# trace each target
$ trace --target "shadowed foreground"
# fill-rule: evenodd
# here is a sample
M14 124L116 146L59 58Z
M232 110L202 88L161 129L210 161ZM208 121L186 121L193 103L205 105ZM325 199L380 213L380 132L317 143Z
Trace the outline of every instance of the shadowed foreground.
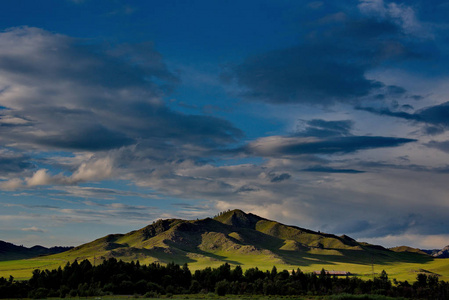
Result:
M138 262L125 263L112 258L95 267L87 260L80 262L76 261L56 270L35 270L31 279L24 281L15 281L12 276L8 279L0 278L0 298L14 298L79 297L113 295L131 295L149 297L170 296L174 294L206 294L213 293L219 296L230 294L235 295L271 295L300 296L349 294L353 295L368 294L398 297L432 299L449 299L449 284L439 280L437 276L417 275L417 281L412 284L405 282L391 281L385 271L372 280L365 280L355 277L331 275L323 269L318 273L304 273L300 269L289 271L285 270L278 272L275 267L270 271L262 271L256 268L247 269L244 273L240 265L232 269L230 265L226 263L217 268L206 268L192 273L186 264L182 266L172 263L165 266L158 264L142 265Z

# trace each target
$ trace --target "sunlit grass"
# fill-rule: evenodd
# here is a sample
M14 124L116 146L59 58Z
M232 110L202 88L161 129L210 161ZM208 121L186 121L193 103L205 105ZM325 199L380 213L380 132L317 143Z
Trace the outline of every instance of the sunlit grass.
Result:
M56 269L60 266L64 266L67 262L63 260L48 259L40 258L33 258L33 259L5 261L0 261L0 277L8 278L11 274L15 279L21 280L30 278L33 270L38 269Z
M377 276L382 270L386 271L391 279L414 281L419 272L430 272L441 275L438 279L449 281L449 259L432 259L426 262L419 263L409 262L394 262L387 264L358 264L354 263L326 261L321 257L303 257L307 264L302 264L296 265L281 263L274 257L271 259L264 255L230 254L225 252L219 251L212 253L221 258L220 260L212 259L209 257L201 257L193 258L194 262L188 263L189 267L192 271L209 267L217 267L223 264L224 260L234 266L239 265L245 270L250 268L257 267L261 270L271 270L274 265L279 270L285 269L290 271L299 268L304 272L309 272L318 271L323 268L327 270L342 271L350 272L364 279L372 279L374 269L374 276ZM64 267L68 260L65 260L61 257L55 259L53 255L52 258L36 258L32 259L0 262L0 277L8 278L11 274L15 279L26 279L30 278L34 269L57 269L59 266ZM143 264L147 264L156 261L155 259L148 259L139 261ZM102 262L97 259L96 264ZM168 260L171 255L167 255ZM69 261L73 261L72 257Z

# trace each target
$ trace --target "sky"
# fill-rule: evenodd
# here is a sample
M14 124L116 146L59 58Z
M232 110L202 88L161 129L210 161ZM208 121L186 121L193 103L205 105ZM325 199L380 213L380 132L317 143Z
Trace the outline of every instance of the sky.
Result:
M112 233L124 233L141 228L160 218L193 219L211 217L224 210L239 209L286 224L339 235L346 234L358 240L390 247L405 245L426 249L441 248L449 244L449 37L449 1L388 1L378 0L336 1L247 0L243 1L171 0L158 1L116 0L17 0L4 2L0 11L0 239L20 245L76 246Z

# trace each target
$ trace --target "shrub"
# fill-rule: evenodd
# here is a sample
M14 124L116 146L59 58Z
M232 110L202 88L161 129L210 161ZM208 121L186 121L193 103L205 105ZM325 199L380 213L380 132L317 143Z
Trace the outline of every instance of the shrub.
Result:
M227 280L223 280L216 283L215 292L220 296L225 296L228 291L229 287L229 282Z

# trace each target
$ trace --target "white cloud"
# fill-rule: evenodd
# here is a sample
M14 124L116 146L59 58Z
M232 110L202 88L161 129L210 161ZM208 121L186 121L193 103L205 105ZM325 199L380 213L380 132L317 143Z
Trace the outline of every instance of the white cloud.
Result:
M391 3L388 6L388 11L389 15L401 25L403 29L406 33L416 34L419 35L424 33L424 29L421 23L417 20L415 12L412 8L403 4Z
M0 188L4 190L14 190L29 187L33 187L53 185L74 185L85 182L94 181L100 181L109 178L113 175L113 163L110 157L101 158L89 157L88 161L81 163L79 167L74 171L72 175L68 176L63 175L62 173L54 175L50 174L48 169L40 169L36 171L29 177L27 177L23 180L19 178L15 178L1 182L0 183Z
M78 182L93 181L102 180L111 177L113 173L113 162L111 158L107 157L103 158L93 159L91 161L85 162L80 165L78 169L74 172L69 181L77 183Z
M33 226L28 228L24 228L20 229L23 231L32 232L38 232L42 233L46 232L45 230L35 227L37 226Z
M9 180L1 182L0 183L0 188L3 190L7 190L7 191L11 190L15 190L23 187L24 185L22 180L18 178L14 178Z
M52 177L47 173L49 171L45 169L42 169L35 172L32 177L26 179L26 182L27 186L33 186L48 185L53 183Z
M387 16L387 10L386 8L383 0L360 0L358 6L361 12L367 14L373 14L383 18Z

